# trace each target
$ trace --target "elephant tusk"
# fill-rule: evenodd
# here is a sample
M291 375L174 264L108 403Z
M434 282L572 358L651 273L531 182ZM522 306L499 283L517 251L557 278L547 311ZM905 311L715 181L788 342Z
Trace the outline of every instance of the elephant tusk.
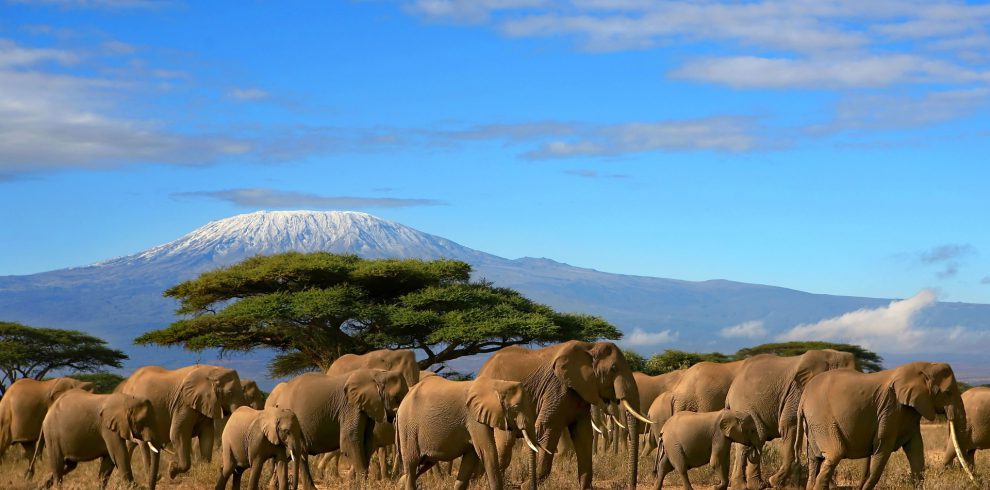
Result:
M639 413L631 407L627 400L623 398L622 404L625 409L635 417L641 421L647 424L652 424L653 422Z
M600 434L604 434L604 432L597 426L593 420L592 419L591 424L593 429Z
M622 429L627 429L627 427L620 422L615 416L611 415L609 415L615 424Z
M150 450L156 454L159 454L159 450L149 441L147 444Z
M955 450L960 463L965 472L970 479L970 480L975 482L975 479L964 457L964 455L959 444L955 428L955 423L949 420L950 434L953 444Z
M530 438L527 431L523 430L522 432L526 443L529 447L534 453L538 453L540 451L539 450L534 444Z
M293 451L291 449L287 452L289 453L290 461L294 462L295 460Z

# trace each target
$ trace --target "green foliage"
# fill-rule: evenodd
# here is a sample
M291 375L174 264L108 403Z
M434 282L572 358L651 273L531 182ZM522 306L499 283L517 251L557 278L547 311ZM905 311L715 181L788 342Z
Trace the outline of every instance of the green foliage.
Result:
M231 267L215 270L166 290L165 295L179 300L178 314L187 315L166 328L146 333L135 340L140 344L179 345L192 350L216 348L226 351L247 351L262 347L280 351L269 367L273 375L282 376L316 368L326 369L334 359L346 353L361 353L380 348L410 348L427 353L420 365L423 369L467 355L491 352L509 345L550 343L573 339L592 340L601 338L618 339L622 334L606 321L594 316L560 313L507 288L498 288L487 282L470 282L470 265L455 260L371 259L320 252L307 254L294 253L254 257Z
M82 381L87 381L94 384L94 392L100 394L112 393L115 388L126 378L111 372L97 372L95 373L82 373L69 375L69 377Z
M35 328L12 322L0 322L0 393L4 392L9 385L18 379L23 378L43 379L57 371L69 370L79 372L92 372L104 367L121 367L121 361L129 358L121 351L108 348L105 341L79 331L44 328Z
M628 364L632 371L647 372L647 361L643 356L632 350L624 349L622 352Z
M724 354L716 352L708 353L695 353L669 349L660 354L655 354L646 361L645 366L644 373L652 375L657 375L666 373L681 369L685 369L696 364L704 361L721 363L733 361L733 358Z
M858 368L865 372L877 372L883 370L883 358L879 355L858 345L812 341L799 341L793 342L763 344L755 347L741 349L736 353L735 358L742 359L756 355L766 353L781 356L799 356L809 350L830 349L852 353L855 358Z

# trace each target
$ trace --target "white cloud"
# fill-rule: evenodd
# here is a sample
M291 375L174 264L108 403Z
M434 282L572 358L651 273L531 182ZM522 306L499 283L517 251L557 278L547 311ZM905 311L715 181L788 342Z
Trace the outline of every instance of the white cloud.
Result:
M227 95L232 98L240 100L260 100L268 97L270 93L258 88L236 88L229 90Z
M764 325L764 322L759 320L755 320L745 322L732 326L721 329L720 333L722 337L729 338L750 338L748 339L760 338L766 336L768 332Z
M780 341L827 340L857 344L883 352L910 352L920 350L934 351L939 347L948 347L947 341L956 342L984 336L961 327L937 328L921 328L916 323L917 317L923 310L935 304L937 300L935 292L926 289L912 297L902 300L896 300L885 306L871 309L861 309L815 323L799 325L779 336Z
M635 328L631 335L626 338L624 343L631 346L653 346L673 342L678 338L678 332L669 330L670 329L657 332L647 332L639 328Z

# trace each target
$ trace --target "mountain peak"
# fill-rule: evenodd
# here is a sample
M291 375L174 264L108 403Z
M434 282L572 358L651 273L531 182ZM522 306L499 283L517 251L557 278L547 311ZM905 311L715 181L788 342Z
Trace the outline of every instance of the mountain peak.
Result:
M228 265L255 255L280 253L289 251L308 252L325 251L339 253L351 253L367 258L389 257L434 259L440 257L474 261L487 255L442 238L419 231L404 225L361 212L347 211L295 211L260 211L238 215L210 222L178 239L140 253L95 264L96 266L159 262L200 262L210 266Z

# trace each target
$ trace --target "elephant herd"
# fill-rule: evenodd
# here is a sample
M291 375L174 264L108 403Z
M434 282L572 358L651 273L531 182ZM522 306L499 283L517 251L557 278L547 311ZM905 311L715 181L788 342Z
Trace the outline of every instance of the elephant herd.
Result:
M381 477L398 476L404 489L416 489L418 478L441 463L458 460L454 488L464 490L475 476L484 478L492 490L507 487L504 475L519 440L528 470L523 486L533 488L549 475L559 448L569 447L576 460L576 485L584 490L592 488L594 455L600 438L627 445L627 488L636 488L640 454L651 456L657 490L674 471L689 490L688 469L710 464L720 479L718 489L780 487L797 482L799 454L808 454L808 488L828 489L837 464L844 459L867 460L860 488L874 488L892 451L904 449L915 485L923 478L924 452L919 421L945 415L951 432L943 463L958 459L969 476L977 449L990 448L990 388L976 388L961 394L951 368L947 364L915 362L877 373L859 373L851 353L818 349L793 358L764 354L729 363L704 363L655 377L633 371L615 343L570 341L542 348L507 347L493 353L472 381L452 381L420 369L412 351L388 350L339 357L325 373L308 373L276 386L266 400L253 382L240 379L235 370L202 364L173 370L150 366L138 369L109 395L92 394L93 385L67 378L16 381L0 401L0 458L12 443L22 445L30 462L28 477L42 458L51 474L42 485L58 484L80 462L100 459L100 480L104 487L115 468L123 480L133 482L130 460L136 448L146 464L148 488L156 488L162 453L171 454L167 474L170 480L190 470L195 445L201 460L209 462L217 443L222 461L215 488L239 487L242 474L249 471L249 488L260 487L265 463L273 460L269 486L316 489L310 460L333 468L346 461L352 482L366 481L373 457L377 454ZM780 468L764 480L760 462L765 443L780 438ZM387 467L387 452L394 447L393 468Z

